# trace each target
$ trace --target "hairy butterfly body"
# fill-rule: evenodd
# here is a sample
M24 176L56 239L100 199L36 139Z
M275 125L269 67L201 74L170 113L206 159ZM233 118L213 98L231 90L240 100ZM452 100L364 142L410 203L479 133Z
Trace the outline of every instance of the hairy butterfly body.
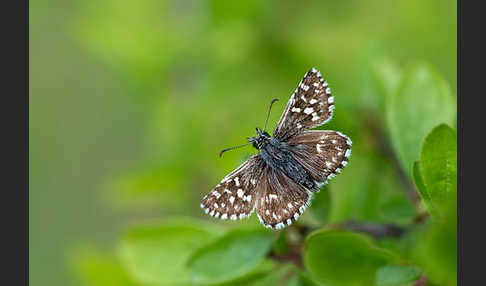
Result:
M266 227L274 229L280 229L290 225L299 218L309 205L314 193L319 192L319 187L338 174L348 164L348 159L351 154L351 140L345 135L337 131L323 130L307 130L327 123L332 117L334 109L334 100L327 82L323 80L321 74L313 67L303 78L290 98L284 111L273 132L273 137L263 130L256 128L257 136L249 138L249 142L243 146L251 144L260 152L251 157L223 179L212 191L203 198L201 206L207 214L218 218L235 220L250 216L256 208L260 222Z

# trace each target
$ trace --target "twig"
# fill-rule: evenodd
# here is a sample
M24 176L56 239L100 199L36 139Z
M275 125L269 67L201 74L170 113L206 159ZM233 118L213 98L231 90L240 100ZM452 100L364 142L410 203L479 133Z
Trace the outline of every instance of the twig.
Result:
M393 237L397 238L401 237L404 233L408 231L408 229L404 227L392 224L382 224L351 221L346 222L336 226L337 228L342 229L365 233L370 235L377 240L381 239L385 237Z
M302 259L301 251L301 247L292 247L290 248L292 249L285 253L277 255L274 251L271 251L269 255L268 256L269 258L279 262L282 262L291 263L300 268L303 266Z

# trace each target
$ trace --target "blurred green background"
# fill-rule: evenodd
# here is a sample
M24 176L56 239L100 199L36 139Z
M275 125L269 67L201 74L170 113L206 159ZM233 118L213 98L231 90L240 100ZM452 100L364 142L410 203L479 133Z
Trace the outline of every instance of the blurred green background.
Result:
M314 226L354 219L379 222L409 222L417 213L408 197L413 190L412 163L419 158L420 144L432 127L443 122L455 127L454 114L437 115L448 117L431 120L422 130L401 117L393 121L385 98L407 71L418 69L418 81L422 78L420 69L430 70L450 92L455 102L457 52L456 1L442 0L295 1L107 0L62 1L58 0L30 0L30 240L29 271L31 285L93 285L82 276L78 261L91 253L112 253L122 234L128 226L154 218L183 215L206 219L199 207L200 199L223 177L254 151L250 148L229 152L221 159L216 156L221 149L247 142L245 137L254 136L256 126L262 128L270 99L277 97L281 100L275 106L269 124L272 129L301 78L312 66L320 70L332 89L336 106L335 117L324 129L338 130L353 138L353 155L348 168L330 183L329 192L321 192L320 197L330 196L330 203L321 199L312 208L327 210L323 215L317 211L301 218ZM418 133L408 138L413 150L403 150L393 137L412 130ZM425 113L442 107L423 103ZM428 101L418 95L417 101Z

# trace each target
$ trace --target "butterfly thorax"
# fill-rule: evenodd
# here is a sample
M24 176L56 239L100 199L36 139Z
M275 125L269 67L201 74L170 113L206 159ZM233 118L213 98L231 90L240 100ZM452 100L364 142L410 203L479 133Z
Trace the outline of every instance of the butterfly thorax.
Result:
M297 183L302 185L312 191L318 191L319 189L313 178L292 155L290 151L291 146L286 143L281 141L274 137L270 137L268 133L260 131L257 127L258 136L254 137L248 139L252 142L254 147L259 150L259 155L268 166L280 170Z

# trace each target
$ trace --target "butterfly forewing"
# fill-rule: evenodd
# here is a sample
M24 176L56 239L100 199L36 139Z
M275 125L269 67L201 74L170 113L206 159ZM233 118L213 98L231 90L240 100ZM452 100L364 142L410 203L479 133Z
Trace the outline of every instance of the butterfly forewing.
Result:
M260 182L263 174L265 164L259 155L254 155L228 175L209 193L202 200L201 206L207 214L224 220L227 219L235 220L250 216L254 209L258 190L261 186Z
M278 170L271 167L266 167L264 175L262 179L262 187L257 198L257 213L260 221L265 227L269 228L280 229L290 225L301 215L309 204L312 197L312 193L302 186L298 184L283 173Z
M319 71L313 68L303 76L303 78L289 100L285 109L278 123L273 132L273 136L280 140L286 140L308 129L319 126L327 122L332 118L334 107L334 100L327 82L323 79Z
M321 130L314 130L312 131L307 131L292 138L288 142L291 151L298 162L309 172L316 182L323 184L327 183L327 180L333 178L336 174L340 173L347 164L351 153L351 149L352 141L345 135L337 131Z

